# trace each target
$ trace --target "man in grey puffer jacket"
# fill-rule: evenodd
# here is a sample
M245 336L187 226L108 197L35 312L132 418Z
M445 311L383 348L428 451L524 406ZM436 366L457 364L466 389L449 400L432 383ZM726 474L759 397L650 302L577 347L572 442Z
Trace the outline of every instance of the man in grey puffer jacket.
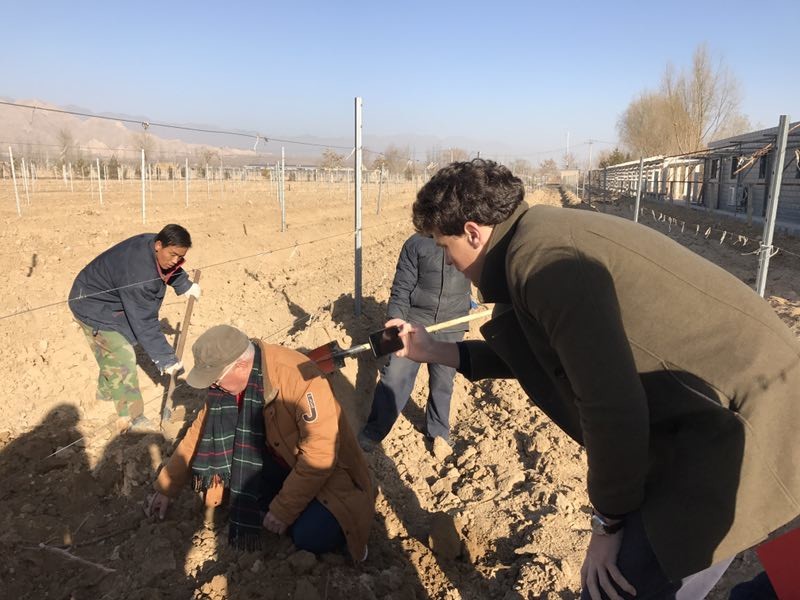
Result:
M431 325L466 315L470 308L470 281L452 266L446 263L443 250L437 246L432 238L415 233L404 244L399 257L387 311L388 319L399 318L424 325ZM408 401L413 389L420 364L402 357L392 356L380 372L380 380L375 390L371 411L367 422L359 437L359 442L365 451L371 451L375 445L386 437ZM449 414L455 369L437 364L428 364L429 392L426 410L426 434L431 441L437 436L449 441ZM461 341L469 325L461 324L435 333L439 340L452 342Z

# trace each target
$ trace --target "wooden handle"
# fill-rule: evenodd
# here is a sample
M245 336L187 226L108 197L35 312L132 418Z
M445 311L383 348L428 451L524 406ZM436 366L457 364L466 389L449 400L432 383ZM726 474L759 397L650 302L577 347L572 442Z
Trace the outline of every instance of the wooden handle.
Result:
M432 325L425 328L427 332L432 333L447 328L451 326L481 318L490 316L492 312L492 309L485 309L487 310L469 314L443 322Z
M193 295L188 298L184 320L181 326L178 336L175 353L178 361L181 361L186 342L187 336L195 299ZM160 422L162 425L166 413L170 416L174 408L172 396L176 386L177 374L169 376L169 382L163 403L163 407L161 413ZM197 283L200 279L201 271L197 268L193 274L193 283Z
M180 362L185 347L188 331L188 329L192 313L195 300L194 296L190 296L188 300L183 324L182 324L176 349L176 356ZM196 269L193 274L192 283L196 283L200 280L201 273L200 269Z

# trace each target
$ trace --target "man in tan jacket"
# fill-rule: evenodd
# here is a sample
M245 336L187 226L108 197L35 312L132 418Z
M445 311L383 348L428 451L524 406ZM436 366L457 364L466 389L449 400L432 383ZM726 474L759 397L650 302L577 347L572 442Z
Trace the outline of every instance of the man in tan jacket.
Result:
M583 598L703 599L736 554L756 544L800 513L800 443L800 343L765 301L734 276L654 230L617 217L586 211L523 204L524 184L505 167L481 159L449 165L438 172L419 192L413 207L414 226L444 248L448 260L478 287L482 301L495 303L493 319L480 328L484 339L450 344L436 340L419 327L397 320L406 347L397 354L422 362L437 362L453 366L469 378L516 378L534 403L586 450L588 495L592 505L591 538L582 571Z
M164 518L169 501L191 480L194 489L204 491L206 507L220 505L225 491L230 497L229 542L239 548L252 549L260 545L262 527L277 534L289 532L296 547L316 553L332 551L346 545L355 561L366 559L368 537L374 514L374 493L365 459L327 380L320 375L309 379L305 369L302 375L299 366L307 366L308 358L293 350L251 339L234 327L219 324L202 334L192 347L195 363L187 378L187 384L198 389L209 388L206 404L158 477L146 508L148 513Z

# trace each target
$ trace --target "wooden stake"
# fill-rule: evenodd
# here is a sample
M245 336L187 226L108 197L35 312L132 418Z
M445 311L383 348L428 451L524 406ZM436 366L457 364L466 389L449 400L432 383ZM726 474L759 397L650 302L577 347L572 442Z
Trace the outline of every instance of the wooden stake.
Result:
M16 202L16 205L18 216L21 216L19 197L16 180L16 175L15 170L12 149L9 145L8 149L12 175L13 184Z
M179 333L175 351L177 358L180 362L185 346L195 299L192 295L188 300L184 320ZM163 403L164 407L161 412L160 425L165 418L169 419L172 413L174 407L172 398L176 384L177 375L171 375L165 398ZM192 279L193 283L198 283L202 272L197 268L193 273Z

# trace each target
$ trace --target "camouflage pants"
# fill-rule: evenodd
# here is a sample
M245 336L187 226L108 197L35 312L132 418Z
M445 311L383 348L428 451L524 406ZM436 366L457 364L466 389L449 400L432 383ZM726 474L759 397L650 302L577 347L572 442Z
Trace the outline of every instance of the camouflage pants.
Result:
M99 401L112 401L119 416L133 419L143 414L143 401L139 387L135 352L133 346L120 334L113 331L97 330L79 321L82 329L93 352L99 367L99 375L96 396Z

